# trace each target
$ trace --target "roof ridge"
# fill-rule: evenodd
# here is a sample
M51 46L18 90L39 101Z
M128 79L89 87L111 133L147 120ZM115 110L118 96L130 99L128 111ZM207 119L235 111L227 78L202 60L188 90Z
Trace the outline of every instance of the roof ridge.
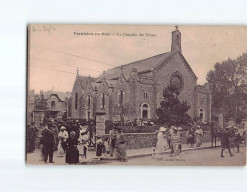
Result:
M120 67L122 66L124 69L124 66L127 66L131 64L141 62L147 60L151 58L153 58L166 54L170 53L174 53L177 51L170 51L166 52L152 56L139 60L125 64L117 66L113 68L111 68L105 71L121 68Z
M165 54L172 53L175 51L170 51L168 52L167 52L155 55L156 56L151 56L147 58L141 59L143 60L138 60L130 63L118 66L115 68L122 66L126 66L130 64L139 62L147 60L151 58L157 57Z

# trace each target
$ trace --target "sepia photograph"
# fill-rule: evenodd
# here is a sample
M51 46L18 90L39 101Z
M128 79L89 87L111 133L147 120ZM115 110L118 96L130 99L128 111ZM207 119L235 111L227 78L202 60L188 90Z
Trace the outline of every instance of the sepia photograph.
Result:
M243 26L218 26L146 25L46 24L30 24L27 28L27 73L26 128L26 164L47 165L94 165L101 166L105 165L158 166L246 166L247 95L247 28Z

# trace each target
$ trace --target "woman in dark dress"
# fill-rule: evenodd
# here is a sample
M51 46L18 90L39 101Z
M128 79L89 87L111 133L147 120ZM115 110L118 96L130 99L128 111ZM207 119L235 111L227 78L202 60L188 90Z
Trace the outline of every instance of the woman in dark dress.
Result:
M190 144L192 149L194 146L194 139L195 137L193 129L189 129L186 134L187 140L187 144Z
M75 164L79 162L79 152L77 148L78 144L78 139L76 139L75 134L75 133L73 130L71 133L70 131L70 136L66 141L66 163L73 164Z
M96 155L99 161L101 157L102 156L102 152L103 148L104 147L103 142L99 135L97 135L96 138Z
M116 157L120 160L122 161L120 162L127 162L126 146L127 148L126 142L127 142L124 135L122 130L119 128L117 132L116 139L117 137L116 146Z

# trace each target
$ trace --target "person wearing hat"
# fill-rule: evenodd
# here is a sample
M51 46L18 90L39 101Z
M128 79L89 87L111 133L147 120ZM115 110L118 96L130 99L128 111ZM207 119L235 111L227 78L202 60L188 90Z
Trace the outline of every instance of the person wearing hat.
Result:
M66 155L65 162L69 164L75 164L79 162L79 152L77 147L78 145L78 139L74 136L77 134L73 131L71 131L69 136L66 141Z
M196 142L196 147L200 147L202 143L203 131L200 127L201 126L197 126L197 128L195 132Z
M171 139L172 135L173 133L174 135L174 130L177 131L177 127L173 126L172 127L169 131L170 139L170 150L171 148L170 154L170 158L174 152L174 149L173 144Z
M102 155L102 151L104 146L103 143L103 142L100 135L96 135L96 156L99 161Z
M113 157L114 150L116 145L116 129L112 127L109 131L109 147L110 145L109 152L111 157Z
M61 126L60 131L58 134L58 155L59 157L63 157L65 154L66 141L68 137L68 132L67 132L65 127L63 126Z
M167 138L168 144L168 146L171 150L171 135L173 132L173 130L174 126L171 126L169 130L169 132Z
M175 126L173 130L174 131L171 136L171 142L173 150L175 154L175 155L179 156L179 149L180 137L180 133L179 135L178 130ZM172 156L172 152L171 150L170 156Z
M164 127L164 129L162 130L163 136L164 148L165 152L168 148L168 136L167 135L168 129Z
M188 144L192 145L189 147L194 148L194 132L193 128L191 128L186 132L187 144Z
M179 151L181 154L182 150L182 145L181 140L180 138L179 147ZM180 132L181 133L182 128L180 127L176 128L178 129L178 133L181 138Z
M224 149L228 149L229 153L231 157L233 156L230 149L230 139L229 141L231 134L230 129L232 128L229 126L224 129L226 130L222 132L221 147L222 145L221 156L222 157L224 157L223 153L224 151Z
M32 122L31 121L31 125L27 127L27 152L30 152L31 153L35 151L35 142L36 136L38 132L35 126L33 125L36 123Z
M123 131L120 127L117 129L116 140L116 156L123 164L123 162L127 162L128 161L127 156L126 150L127 146L127 141L124 135Z
M234 141L236 144L237 149L238 151L237 150L238 154L240 152L239 149L239 145L241 141L241 136L239 132L237 127L232 128L234 129Z
M78 140L80 136L80 132L81 126L79 120L76 120L75 122L73 131L75 132L75 136Z
M164 152L167 146L167 142L168 141L164 140L164 134L162 133L166 132L167 129L163 127L161 127L160 126L159 131L157 135L157 140L156 144L155 153L156 154L158 159L159 159L163 158L161 156L162 152ZM154 155L153 155L154 157L156 156Z
M44 129L43 130L41 134L42 136L43 149L44 155L44 163L48 163L47 162L49 156L49 163L54 163L53 160L54 144L55 143L54 138L53 132L49 129L48 125L46 124Z
M78 147L79 151L80 161L82 164L83 160L83 155L86 162L87 158L87 154L89 142L89 140L86 129L85 128L81 128L80 132L79 145Z

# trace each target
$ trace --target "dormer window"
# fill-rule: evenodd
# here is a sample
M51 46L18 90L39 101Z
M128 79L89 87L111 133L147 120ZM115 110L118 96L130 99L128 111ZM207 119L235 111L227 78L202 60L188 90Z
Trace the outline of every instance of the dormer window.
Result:
M51 101L51 108L55 108L55 101Z

